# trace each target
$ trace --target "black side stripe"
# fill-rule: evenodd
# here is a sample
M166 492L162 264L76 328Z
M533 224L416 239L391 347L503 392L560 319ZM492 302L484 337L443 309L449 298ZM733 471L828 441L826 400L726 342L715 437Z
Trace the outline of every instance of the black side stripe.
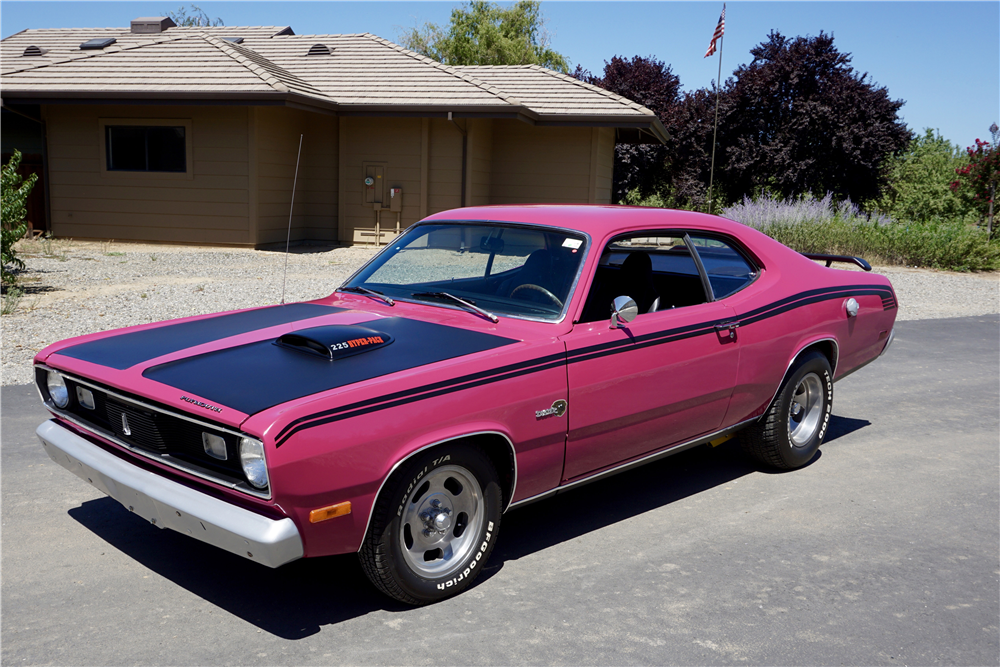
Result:
M577 363L708 334L716 334L715 326L724 320L715 320L637 336L631 339L599 344L572 351L567 354L560 353L408 389L300 417L288 423L276 436L276 447L280 447L294 435L302 430L382 410L563 366L568 363ZM885 311L896 306L890 289L881 285L863 285L810 290L794 295L746 313L738 320L741 326L752 324L810 304L850 296L875 295L880 297Z
M343 419L343 413L363 410L357 414L369 413L374 405L379 410L408 402L445 394L454 390L470 388L491 382L561 366L565 363L565 354L560 353L446 380L389 394L304 416L289 422L276 436L276 446L280 446L292 435L302 429ZM381 405L384 403L392 403L392 405Z

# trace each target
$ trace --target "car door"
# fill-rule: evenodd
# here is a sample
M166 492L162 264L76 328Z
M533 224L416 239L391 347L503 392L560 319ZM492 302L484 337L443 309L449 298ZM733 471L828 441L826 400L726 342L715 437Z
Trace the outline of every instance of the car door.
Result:
M609 303L616 291L631 296L630 287L614 277L630 253L647 251L652 258L660 310L639 314L630 324L611 329L609 318L580 323L565 337L568 365L568 439L563 479L564 483L614 465L718 429L721 425L736 381L739 358L738 336L725 325L736 318L734 310L724 303L711 300L707 277L699 274L696 257L678 237L659 236L653 242L648 239L615 240L605 249L587 302Z

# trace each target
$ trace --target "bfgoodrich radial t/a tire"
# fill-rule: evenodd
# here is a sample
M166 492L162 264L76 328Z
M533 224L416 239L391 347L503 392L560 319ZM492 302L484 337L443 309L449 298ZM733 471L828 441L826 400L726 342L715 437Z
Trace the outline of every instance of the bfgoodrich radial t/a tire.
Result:
M466 444L446 445L416 456L393 474L377 500L370 527L359 555L366 574L381 591L402 602L417 605L431 603L459 593L470 585L482 570L496 542L502 508L502 495L494 465L479 448Z
M762 463L781 469L793 469L804 465L813 459L825 436L832 408L833 392L832 370L826 357L818 352L811 352L798 359L789 377L760 421L742 432L741 441L745 450Z

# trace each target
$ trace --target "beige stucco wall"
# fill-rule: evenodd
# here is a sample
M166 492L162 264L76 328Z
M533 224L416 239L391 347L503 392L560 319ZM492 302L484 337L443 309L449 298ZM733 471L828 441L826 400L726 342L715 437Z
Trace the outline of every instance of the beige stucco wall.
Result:
M48 162L53 234L60 237L226 244L252 244L249 211L249 159L247 107L155 107L108 105L53 105L42 107L47 129ZM148 119L184 122L190 129L189 173L106 172L102 118L113 123Z

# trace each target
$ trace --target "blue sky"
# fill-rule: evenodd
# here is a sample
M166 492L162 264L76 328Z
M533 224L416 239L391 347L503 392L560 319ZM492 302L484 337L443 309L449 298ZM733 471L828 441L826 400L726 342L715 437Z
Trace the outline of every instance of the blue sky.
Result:
M723 78L750 59L749 49L766 39L772 28L787 36L815 35L822 31L833 34L839 50L853 55L853 67L889 89L890 97L907 101L900 114L911 129L935 128L950 141L963 147L988 136L990 123L1000 122L1000 2L757 2L729 0L723 54ZM670 65L687 91L706 86L717 76L718 57L703 58L721 9L722 2L589 2L545 0L541 4L554 49L598 75L612 56L652 55ZM194 2L213 17L221 17L227 25L291 25L297 34L370 32L394 41L404 29L427 22L446 24L455 2L297 2L273 1L216 1ZM1 1L0 6L0 34L4 37L27 28L128 26L132 17L161 15L187 4L177 0L106 2Z

